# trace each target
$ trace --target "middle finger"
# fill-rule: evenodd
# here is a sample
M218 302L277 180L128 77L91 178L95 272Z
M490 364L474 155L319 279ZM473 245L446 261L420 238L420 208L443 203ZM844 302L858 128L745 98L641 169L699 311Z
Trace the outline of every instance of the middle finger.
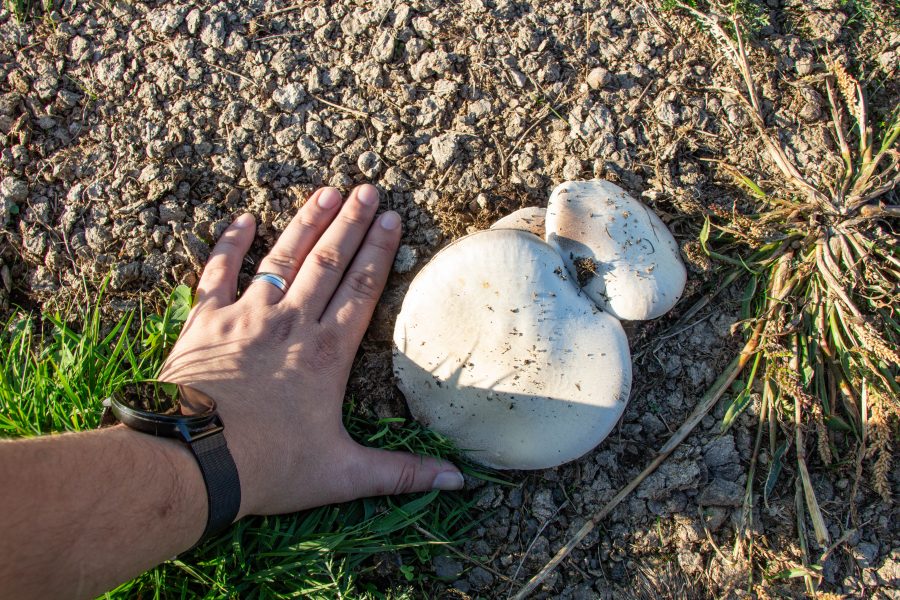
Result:
M269 254L260 263L258 273L273 273L282 277L290 287L301 265L317 241L335 217L341 202L340 191L331 187L324 187L315 192L297 213L279 237ZM272 284L264 282L254 282L244 293L243 298L250 302L261 302L265 304L274 304L283 298L284 294Z
M323 313L339 284L348 265L355 255L371 224L377 209L379 196L377 189L373 185L366 184L355 188L337 216L315 245L301 266L295 282L288 291L286 300L303 307L306 313L317 318Z

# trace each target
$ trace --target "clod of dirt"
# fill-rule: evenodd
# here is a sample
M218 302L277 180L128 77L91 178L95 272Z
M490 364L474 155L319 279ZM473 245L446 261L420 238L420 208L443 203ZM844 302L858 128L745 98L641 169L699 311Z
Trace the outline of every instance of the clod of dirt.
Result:
M592 258L584 256L585 257L578 257L572 260L576 273L576 277L579 287L584 288L598 272L599 266Z
M680 259L678 245L665 225L657 215L612 182L595 180L582 182L565 182L555 188L548 203L546 227L548 243L561 254L571 275L576 278L587 294L602 308L618 318L629 320L646 320L655 318L669 311L680 297L686 282L686 270Z
M567 279L556 275L565 269L559 254L537 237L518 230L500 229L474 233L444 248L421 270L410 286L394 329L394 372L415 418L451 439L475 461L500 469L536 469L556 466L582 456L605 438L625 409L631 382L631 365L626 336L618 320L599 309Z

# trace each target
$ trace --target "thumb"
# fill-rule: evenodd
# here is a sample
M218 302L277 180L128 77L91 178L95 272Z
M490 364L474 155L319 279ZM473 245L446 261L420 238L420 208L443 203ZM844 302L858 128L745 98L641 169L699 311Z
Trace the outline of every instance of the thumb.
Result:
M359 455L355 461L359 468L356 483L358 497L399 494L428 491L433 489L448 490L457 490L462 488L464 484L463 476L453 464L439 459L397 451L389 451L359 446Z

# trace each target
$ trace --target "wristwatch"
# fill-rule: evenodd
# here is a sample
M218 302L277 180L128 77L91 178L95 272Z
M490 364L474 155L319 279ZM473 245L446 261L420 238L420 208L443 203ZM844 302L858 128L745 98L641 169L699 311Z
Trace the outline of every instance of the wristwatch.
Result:
M222 530L233 522L240 508L241 494L238 472L224 437L224 425L218 413L215 401L199 390L186 386L153 381L146 381L127 385L104 401L104 411L101 427L118 421L132 429L155 436L179 439L187 445L198 462L205 483L208 502L207 523L200 541Z

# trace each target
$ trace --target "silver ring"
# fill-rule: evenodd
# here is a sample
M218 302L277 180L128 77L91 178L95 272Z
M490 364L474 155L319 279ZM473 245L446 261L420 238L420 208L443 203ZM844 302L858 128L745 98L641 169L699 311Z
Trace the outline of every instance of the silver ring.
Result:
M271 284L280 290L283 294L286 293L288 286L285 278L277 274L268 272L262 272L255 275L252 280L251 284L257 281L262 281Z

